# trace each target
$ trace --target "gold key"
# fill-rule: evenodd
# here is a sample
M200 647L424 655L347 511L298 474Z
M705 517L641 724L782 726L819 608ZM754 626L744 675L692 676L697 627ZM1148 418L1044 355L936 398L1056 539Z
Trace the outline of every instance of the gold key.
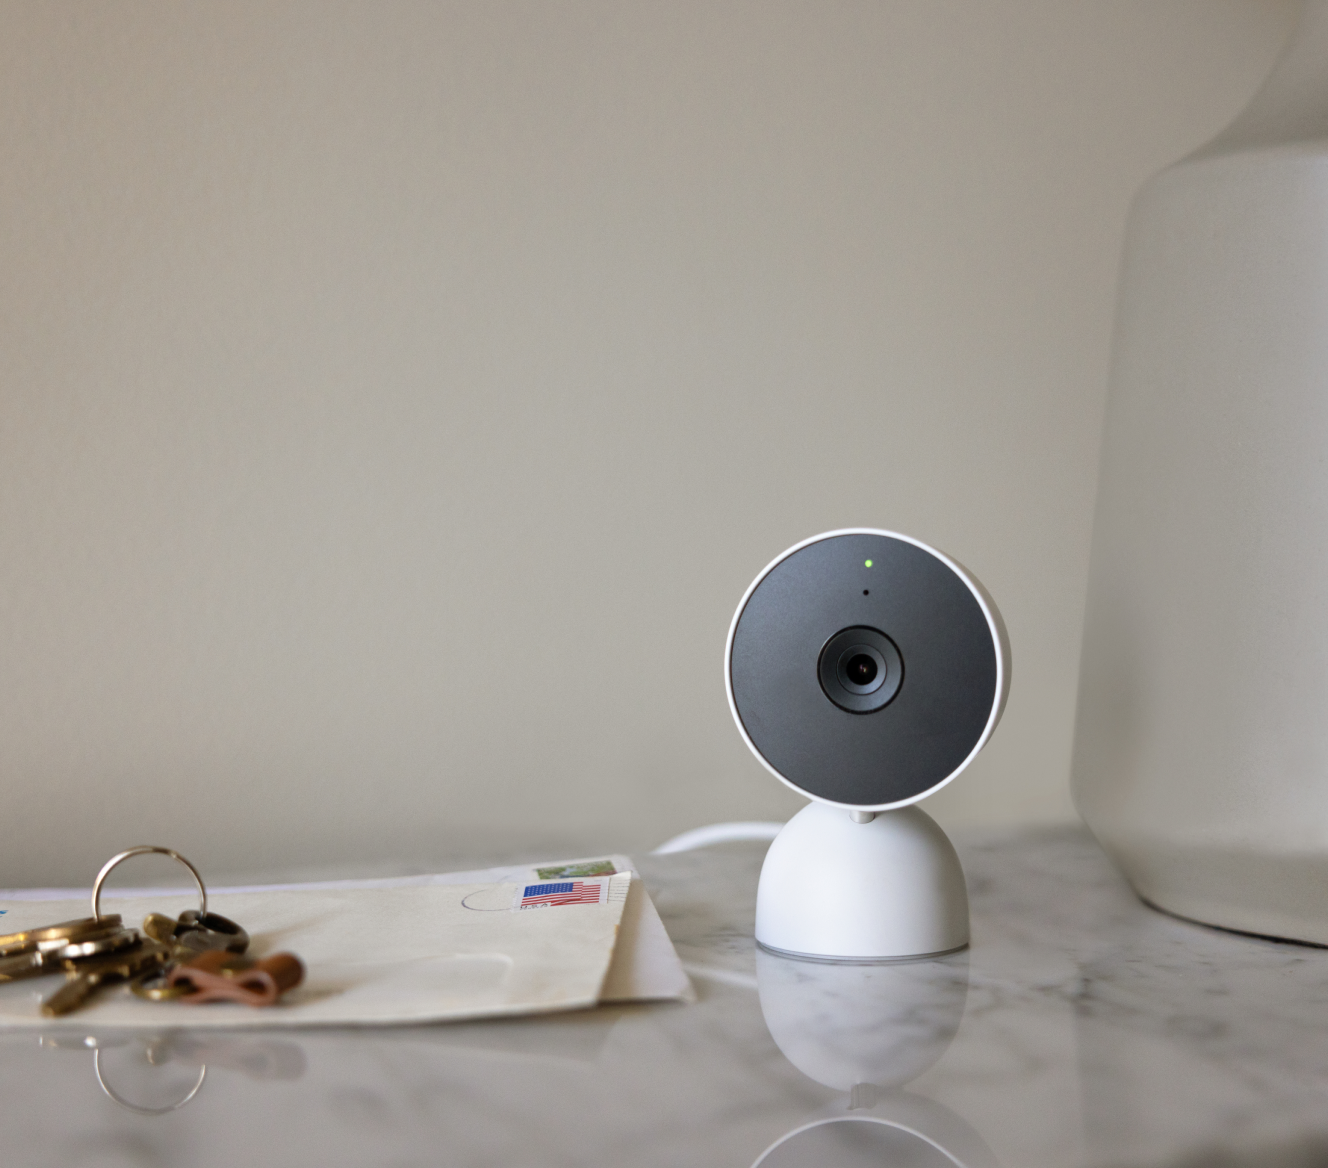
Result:
M121 917L117 914L109 914L104 916L84 918L0 936L0 959L18 955L48 946L52 943L86 939L114 931L122 927Z
M59 1016L80 1008L102 985L134 978L157 968L166 963L170 957L169 949L157 942L145 939L131 948L107 955L82 960L68 959L64 966L69 970L68 981L42 1003L42 1013L49 1016Z
M88 931L77 933L71 938L60 938L39 942L35 948L0 960L0 982L41 975L60 969L67 960L91 957L129 947L138 940L138 934L133 930L117 926L95 932Z
M60 948L50 951L50 955L66 969L70 969L70 962L78 962L85 959L115 952L135 946L143 939L134 929L122 929L105 936L84 940L71 942Z

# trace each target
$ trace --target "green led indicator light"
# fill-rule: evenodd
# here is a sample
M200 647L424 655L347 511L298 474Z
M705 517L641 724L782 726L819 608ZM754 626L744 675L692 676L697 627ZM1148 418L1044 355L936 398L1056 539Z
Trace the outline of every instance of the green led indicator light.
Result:
M870 558L864 561L865 567L869 568L872 567L873 562Z

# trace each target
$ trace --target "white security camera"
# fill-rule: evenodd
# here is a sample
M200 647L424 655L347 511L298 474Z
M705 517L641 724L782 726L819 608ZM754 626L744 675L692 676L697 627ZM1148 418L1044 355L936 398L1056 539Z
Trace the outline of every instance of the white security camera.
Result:
M1009 645L998 609L977 580L957 562L913 538L877 529L845 529L817 535L788 549L761 572L740 601L730 629L724 660L729 705L743 739L770 773L813 802L788 822L769 846L757 893L756 940L765 949L788 956L827 960L869 961L942 954L968 945L968 905L963 873L951 843L931 818L912 805L944 786L966 768L993 733L1004 708L1010 677Z

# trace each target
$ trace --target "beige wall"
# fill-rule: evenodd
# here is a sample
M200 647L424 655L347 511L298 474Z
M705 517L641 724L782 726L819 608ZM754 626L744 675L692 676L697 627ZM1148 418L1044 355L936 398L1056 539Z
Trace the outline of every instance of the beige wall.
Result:
M141 841L174 844L211 872L394 859L432 863L518 849L643 849L684 828L723 818L784 817L801 805L749 757L728 717L719 662L732 609L755 572L788 544L829 526L886 525L934 542L977 571L1003 607L1014 645L1014 685L1005 721L983 758L927 807L948 825L1069 818L1068 764L1089 526L1119 240L1128 197L1146 175L1215 132L1248 98L1291 25L1290 2L976 2L424 3L43 3L7 0L0 21L0 883L86 882L110 851Z

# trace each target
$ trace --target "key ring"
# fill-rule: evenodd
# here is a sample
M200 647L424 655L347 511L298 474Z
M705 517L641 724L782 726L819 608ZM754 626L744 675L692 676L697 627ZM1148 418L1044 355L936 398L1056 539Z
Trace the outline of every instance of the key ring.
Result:
M114 1090L107 1081L100 1064L101 1047L97 1045L94 1049L94 1070L98 1083L105 1094L116 1103L129 1110L140 1114L152 1116L163 1115L182 1108L194 1098L202 1088L207 1072L206 1064L202 1065L197 1079L191 1090L179 1100L166 1106L148 1107L132 1103Z
M174 850L160 846L140 845L121 852L114 856L102 867L95 880L92 892L92 912L94 920L101 917L99 906L102 885L112 870L126 859L137 855L154 853L167 855L185 866L191 872L200 894L200 914L207 914L207 892L202 877L194 866L184 857Z

